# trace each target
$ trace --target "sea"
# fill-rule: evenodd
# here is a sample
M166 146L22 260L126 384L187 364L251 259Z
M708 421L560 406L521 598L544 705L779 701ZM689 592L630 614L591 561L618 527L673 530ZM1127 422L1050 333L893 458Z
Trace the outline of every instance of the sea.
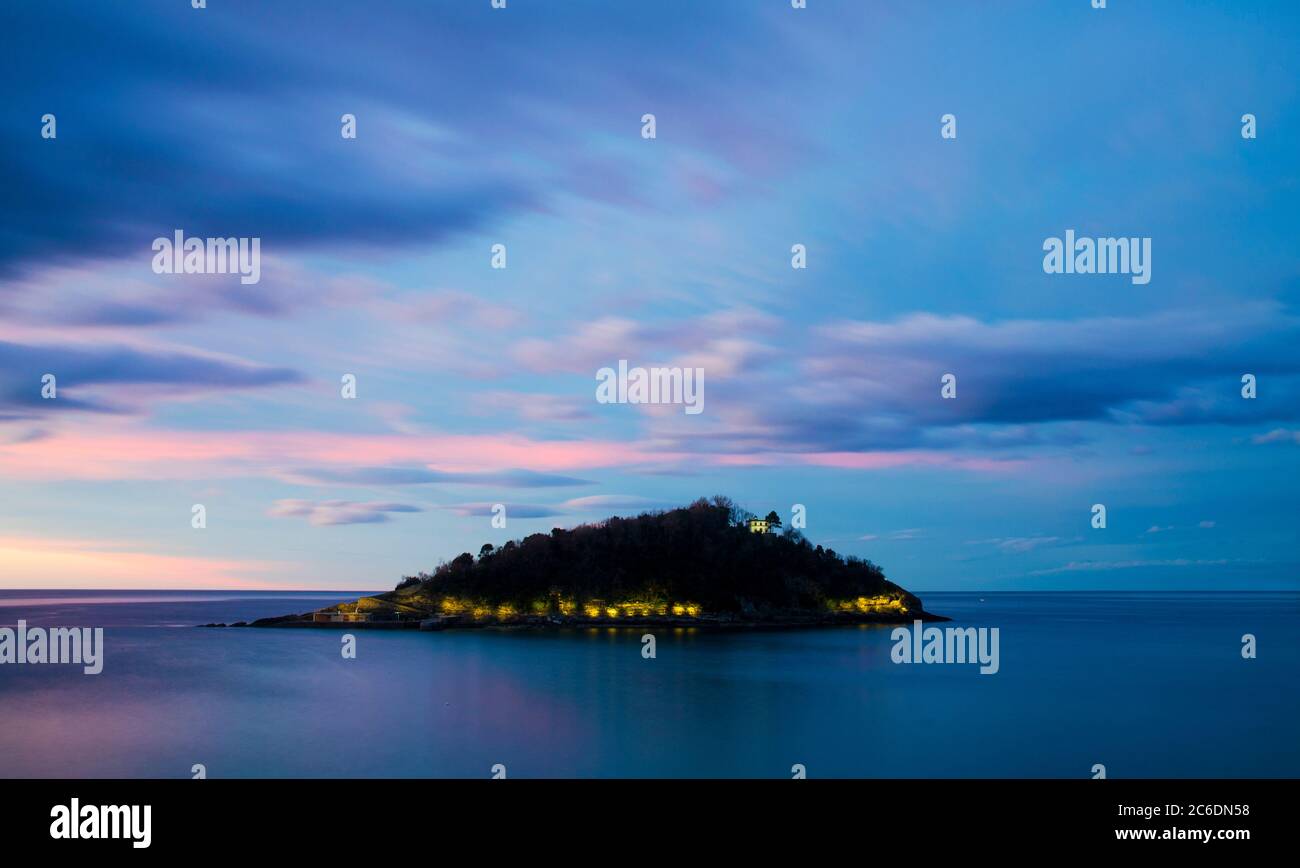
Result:
M998 672L982 675L978 663L897 663L892 625L724 632L688 628L414 631L205 628L196 625L308 611L366 592L0 591L0 627L103 627L103 670L91 676L75 665L0 663L0 778L368 777L651 778L818 778L1092 778L1102 766L1108 778L1299 777L1300 768L1300 592L1165 592L919 593L927 610L954 619L934 626L998 629ZM356 656L344 656L349 634Z

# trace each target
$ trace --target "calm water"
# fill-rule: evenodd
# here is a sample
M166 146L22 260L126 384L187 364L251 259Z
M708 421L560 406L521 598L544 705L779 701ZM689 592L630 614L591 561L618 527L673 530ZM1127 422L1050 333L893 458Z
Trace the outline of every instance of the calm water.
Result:
M194 763L204 763L210 776L488 776L492 764L505 763L511 776L788 776L792 763L805 763L810 776L1088 776L1093 763L1105 763L1110 777L1299 776L1300 772L1300 593L934 593L922 595L929 610L952 616L957 625L1000 627L1001 672L983 676L971 665L894 665L888 627L722 634L658 630L658 659L642 659L639 631L397 633L357 631L358 659L341 659L339 631L198 629L189 625L303 611L358 594L0 591L0 625L104 626L107 648L103 674L87 677L75 666L0 665L0 777L188 776ZM1241 635L1258 636L1259 659L1241 659Z

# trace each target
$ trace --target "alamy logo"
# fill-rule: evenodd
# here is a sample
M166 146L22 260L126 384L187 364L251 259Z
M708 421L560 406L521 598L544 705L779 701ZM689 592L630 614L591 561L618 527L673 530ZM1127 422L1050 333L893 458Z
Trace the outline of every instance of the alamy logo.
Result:
M72 798L69 805L55 805L49 814L53 819L50 828L51 839L131 839L133 848L144 849L151 845L151 806L119 805L81 805L79 798Z
M704 372L702 368L660 367L643 368L637 367L629 369L627 360L619 360L617 371L608 367L602 368L595 373L599 384L596 389L596 398L599 403L662 404L683 404L685 414L696 415L703 411Z
M46 663L83 665L84 674L99 675L103 667L103 628L28 628L25 620L18 620L16 628L0 627L0 664L16 663L21 664Z
M980 663L980 674L996 674L1000 669L999 648L999 628L973 627L962 628L950 627L942 629L935 627L923 628L923 621L915 620L913 628L897 627L890 634L895 643L891 653L893 663Z
M1046 252L1043 262L1043 272L1051 274L1130 274L1132 284L1145 285L1151 281L1151 251L1152 241L1151 237L1111 238L1076 238L1075 230L1066 230L1064 239L1053 237L1046 238L1041 248Z
M211 238L185 237L182 230L176 230L173 238L157 237L151 246L155 254L152 264L154 274L240 274L241 284L257 284L260 280L260 237L246 238Z

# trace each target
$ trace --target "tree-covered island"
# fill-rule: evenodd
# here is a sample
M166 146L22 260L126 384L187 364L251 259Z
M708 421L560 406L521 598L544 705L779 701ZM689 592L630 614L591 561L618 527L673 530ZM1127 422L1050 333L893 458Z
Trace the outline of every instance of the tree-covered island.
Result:
M791 626L946 619L925 612L919 598L886 579L882 570L872 562L811 544L797 529L783 528L775 511L759 519L723 497L699 500L686 507L538 533L497 547L484 543L477 556L466 552L430 572L404 578L395 590L310 612L255 621L251 626L352 626L439 629L450 627L662 624L686 626Z

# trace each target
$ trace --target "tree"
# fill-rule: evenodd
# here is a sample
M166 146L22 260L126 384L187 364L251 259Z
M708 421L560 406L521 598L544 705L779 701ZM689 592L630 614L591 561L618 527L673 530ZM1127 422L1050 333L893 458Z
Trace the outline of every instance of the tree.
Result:
M772 510L768 514L765 519L768 523L770 527L777 528L781 527L782 523L780 518L776 511Z
M479 557L480 560L491 555L494 549L493 543L486 543L480 548Z
M710 500L702 498L693 503L689 508L698 512L708 512L711 507L723 512L727 517L732 526L743 526L750 519L754 518L754 515L733 502L730 498L720 495L716 495Z

